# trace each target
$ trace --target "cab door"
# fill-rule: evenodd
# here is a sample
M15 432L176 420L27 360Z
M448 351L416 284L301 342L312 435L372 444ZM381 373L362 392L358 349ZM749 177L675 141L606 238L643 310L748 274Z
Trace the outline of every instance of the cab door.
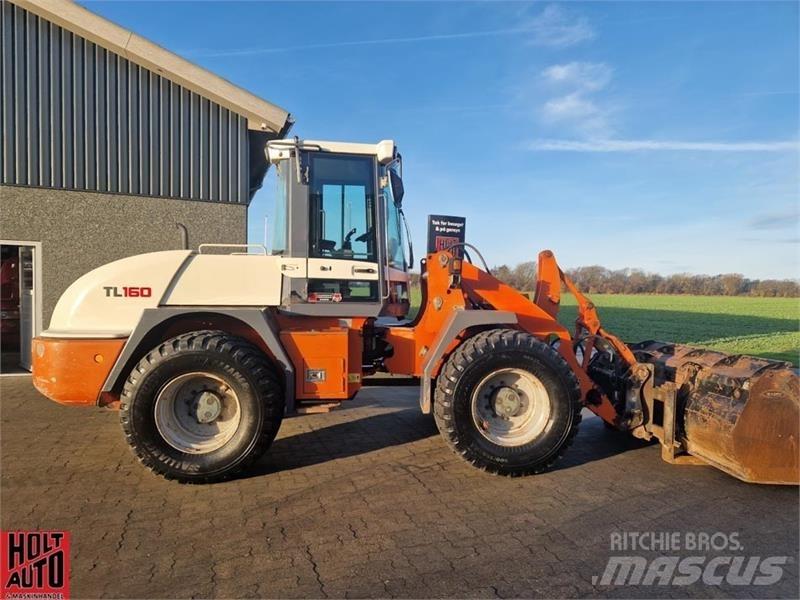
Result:
M308 282L308 301L314 303L381 303L379 261L379 234L376 189L376 166L374 157L358 155L311 153L309 164L309 184L310 234L307 272Z

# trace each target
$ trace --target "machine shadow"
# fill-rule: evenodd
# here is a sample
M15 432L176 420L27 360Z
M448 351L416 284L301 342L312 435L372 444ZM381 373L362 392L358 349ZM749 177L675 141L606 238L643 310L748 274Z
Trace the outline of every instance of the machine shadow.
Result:
M352 457L395 446L416 442L439 434L431 416L421 414L415 407L398 411L368 416L306 431L276 439L266 455L238 478L246 478L302 468L338 459Z
M243 479L303 468L339 459L352 457L399 445L409 444L439 435L432 416L420 414L415 401L402 410L354 419L279 438L275 441L267 454L252 467L236 478ZM564 457L553 467L554 471L572 468L652 445L628 435L606 429L599 418L585 413L578 435ZM377 401L357 402L352 410L381 404ZM441 451L447 454L451 452L441 440ZM346 408L340 414L348 412Z
M567 450L562 458L553 466L552 471L564 470L601 460L654 445L658 445L656 441L646 441L638 439L627 433L615 431L607 428L599 417L584 411L583 417L578 434L573 443Z

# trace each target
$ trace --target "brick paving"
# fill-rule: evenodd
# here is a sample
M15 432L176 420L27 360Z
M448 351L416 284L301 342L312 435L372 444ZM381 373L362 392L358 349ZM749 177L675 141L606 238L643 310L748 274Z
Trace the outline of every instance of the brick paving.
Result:
M501 478L476 471L451 453L437 434L432 419L417 412L415 388L368 387L347 407L326 415L309 415L286 420L271 451L243 478L212 486L186 486L161 480L138 465L125 444L114 411L60 407L39 396L25 376L0 379L2 528L71 530L72 534L72 589L75 597L279 597L283 598L400 597L798 597L798 492L796 488L746 485L709 467L673 466L661 462L658 449L605 430L596 418L587 418L575 443L556 470L531 478ZM737 532L746 556L789 556L780 581L769 586L602 586L593 582L613 553L609 547L611 533L644 531Z

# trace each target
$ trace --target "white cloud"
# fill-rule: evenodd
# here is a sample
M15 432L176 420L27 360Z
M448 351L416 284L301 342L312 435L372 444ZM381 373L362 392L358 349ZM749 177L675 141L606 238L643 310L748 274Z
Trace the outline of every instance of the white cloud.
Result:
M580 121L598 116L601 112L594 103L579 93L575 92L562 97L555 98L548 101L542 106L542 113L548 120L555 121Z
M380 45L409 44L424 42L449 41L476 38L482 38L529 34L532 30L528 27L517 27L504 29L437 34L390 38L344 40L333 42L324 42L281 47L263 48L238 48L218 50L200 49L191 49L183 50L182 53L196 57L239 57L299 51L333 49L351 47Z
M613 69L605 63L571 62L570 63L553 65L545 69L542 73L543 78L550 83L560 85L568 86L585 91L595 91L603 89L610 83L613 73Z
M606 63L574 61L567 63L551 65L542 71L541 77L547 84L561 89L562 95L548 99L538 110L543 125L559 128L560 135L567 135L573 138L538 138L526 144L529 149L539 151L583 152L590 153L664 151L684 152L800 152L800 140L750 141L700 141L645 139L617 139L611 123L612 110L603 102L598 102L597 97L611 82L615 70ZM550 5L542 14L550 12L549 19L564 19L558 7Z
M600 152L672 151L725 152L771 152L796 151L800 150L800 143L796 141L756 141L740 142L657 140L640 139L636 140L610 139L568 140L562 139L539 139L529 143L528 148L532 150L545 151Z
M518 26L502 29L393 37L342 40L329 42L319 42L280 47L255 47L220 49L199 48L195 49L185 49L181 53L197 57L240 57L299 51L332 49L363 46L405 44L447 41L515 35L525 35L529 42L536 45L560 48L570 46L593 38L595 33L586 17L575 14L556 5L548 5L535 17L522 21Z
M598 108L596 104L579 93L575 92L559 98L555 98L546 102L542 109L542 117L548 124L566 126L585 136L593 136L602 135L609 131L608 119L604 111Z
M603 63L571 62L570 63L553 65L542 71L542 78L550 84L569 90L568 93L549 99L540 108L540 118L545 126L557 126L568 130L584 138L605 138L613 134L609 124L609 111L598 104L590 95L603 89L610 83L613 73L612 68Z
M528 22L531 33L530 42L536 45L554 47L566 47L595 38L595 32L586 17L574 14L556 5L552 4L545 7L541 13Z

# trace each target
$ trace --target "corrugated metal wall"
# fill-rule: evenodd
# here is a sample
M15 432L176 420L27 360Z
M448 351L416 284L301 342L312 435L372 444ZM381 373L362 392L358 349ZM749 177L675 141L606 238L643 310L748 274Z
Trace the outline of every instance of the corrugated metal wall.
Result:
M246 119L162 77L22 9L2 0L0 87L2 102L0 161L0 181L6 184L88 190L228 202L248 203L250 192L247 124Z

